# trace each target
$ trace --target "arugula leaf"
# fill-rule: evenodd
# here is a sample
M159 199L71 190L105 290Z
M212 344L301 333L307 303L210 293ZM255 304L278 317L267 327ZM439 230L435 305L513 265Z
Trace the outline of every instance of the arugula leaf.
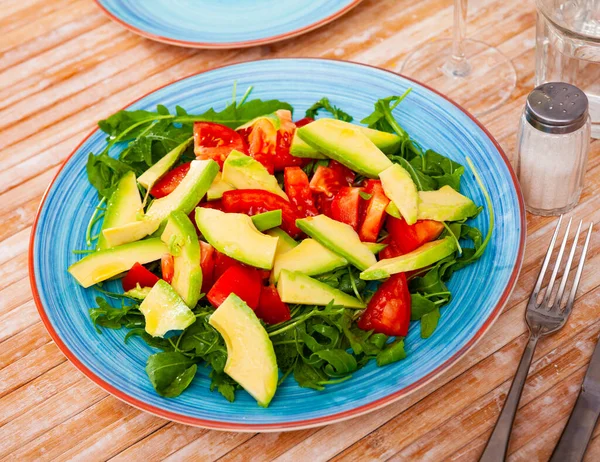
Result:
M306 110L305 117L309 117L315 119L319 110L323 109L331 114L333 118L347 122L352 122L353 117L348 114L332 104L330 103L329 98L325 97L313 104L310 108Z
M143 315L138 311L139 305L131 305L123 306L120 308L113 308L103 297L96 297L97 308L89 309L89 314L92 320L94 326L97 332L102 333L98 326L113 329L119 329L124 326L138 324L143 321Z
M447 184L459 192L460 186L460 180L465 171L463 166L456 162L432 150L427 150L424 155L413 158L410 163L415 169L428 176L435 181L435 189L438 189Z
M409 139L409 135L400 125L393 115L392 112L412 90L411 87L400 96L390 96L386 98L380 99L374 104L374 112L362 120L361 123L365 124L370 128L391 133L395 133L403 139Z
M306 388L310 388L321 391L325 388L322 383L328 381L328 376L318 368L312 366L302 361L299 360L293 372L294 377L300 387Z
M138 336L150 346L154 348L162 349L164 351L174 351L173 345L169 341L168 339L158 337L154 337L147 333L143 327L139 327L130 330L126 335L124 339L124 343L127 344L130 338L133 337Z
M435 310L425 314L421 318L421 337L425 339L430 337L436 329L441 315L438 307Z
M326 363L324 366L323 371L330 377L343 377L357 370L357 363L355 357L342 349L328 349L315 352L313 356L318 358Z
M421 319L425 315L433 311L439 307L433 302L429 299L418 293L413 293L415 294L411 294L411 320L415 321Z
M406 358L406 353L404 347L404 338L398 338L386 346L381 352L377 354L376 361L378 366L381 367L401 360Z
M116 188L119 181L123 175L129 171L133 170L129 165L116 159L112 158L105 153L96 156L90 153L87 160L86 169L88 179L92 185L98 192L100 196L109 199Z
M189 386L195 375L197 370L196 361L178 352L162 352L151 355L147 360L146 369L147 374L154 388L161 396L168 397L175 397L179 395Z
M216 389L219 393L225 397L229 402L233 402L235 399L235 392L239 385L233 379L223 372L218 372L213 369L209 375L211 381L210 390L213 391Z

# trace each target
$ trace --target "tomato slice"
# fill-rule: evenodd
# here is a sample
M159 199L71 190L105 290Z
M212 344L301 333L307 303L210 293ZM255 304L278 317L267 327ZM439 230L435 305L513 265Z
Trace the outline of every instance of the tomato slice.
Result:
M138 284L141 287L153 287L160 278L151 272L139 263L135 263L133 267L128 272L121 280L124 292L136 288Z
M161 179L157 181L151 189L150 194L155 198L165 197L175 190L189 171L191 163L184 163L173 169L164 175Z
M331 169L340 176L343 177L347 185L352 185L355 179L356 175L352 170L340 163L334 160L330 160L329 164L329 168Z
M291 112L287 110L279 110L275 113L279 119L279 128L278 130L268 118L260 118L251 126L239 131L240 135L247 139L249 154L264 165L270 173L277 171L281 171L290 166L303 166L311 160L295 157L290 154L290 147L296 127L291 118Z
M367 180L365 188L366 193L372 195L368 201L364 210L364 216L359 231L359 235L362 241L367 242L376 242L383 224L386 217L385 210L390 201L386 196L379 180Z
M215 249L209 244L205 242L200 240L200 244L201 254L200 264L202 271L203 276L202 283L202 292L205 293L212 287L213 282L213 278L215 263Z
M223 201L220 199L212 201L202 202L198 205L198 207L214 209L222 211L224 211Z
M336 220L350 225L356 230L358 230L360 205L363 200L360 195L361 188L346 186L340 189L334 197L331 203L330 217Z
M268 324L277 324L288 320L292 317L288 305L282 302L275 286L262 286L258 307L255 311L258 318L261 319Z
M347 186L345 179L341 173L327 167L320 165L317 168L310 182L310 189L316 194L322 194L330 198L334 196L342 187Z
M284 171L284 188L291 202L296 208L299 216L303 217L310 216L315 216L318 214L312 192L310 189L307 174L299 167L286 167Z
M274 210L282 210L282 223L281 228L293 237L298 236L301 232L295 223L298 216L295 208L292 204L276 194L262 190L238 190L228 191L223 194L222 201L225 212L244 213L251 216L261 213Z
M195 122L193 127L194 145L194 152L198 159L214 159L219 165L222 168L224 162L231 151L235 149L244 153L248 152L243 138L234 130L226 126L217 123L209 122Z
M170 254L164 254L161 258L161 269L162 277L167 283L171 284L174 274L174 257Z
M366 330L373 330L377 333L380 333L391 336L400 336L404 337L407 335L410 322L411 306L411 300L405 273L398 273L393 275L379 287L369 302L366 309L357 323L359 328Z
M231 266L218 278L213 286L207 294L208 301L217 309L231 293L234 293L248 304L254 311L258 306L261 293L262 283L260 272L257 269L243 266Z
M234 266L241 267L245 267L245 265L238 261L220 252L215 250L214 257L213 282L214 281L218 280L229 268Z
M299 128L300 128L314 121L314 119L309 117L305 117L295 122L296 127Z
M437 239L444 229L443 223L431 220L421 220L412 225L408 225L404 219L399 219L391 216L387 218L386 227L395 246L400 253L399 255L405 254L411 252L426 243Z

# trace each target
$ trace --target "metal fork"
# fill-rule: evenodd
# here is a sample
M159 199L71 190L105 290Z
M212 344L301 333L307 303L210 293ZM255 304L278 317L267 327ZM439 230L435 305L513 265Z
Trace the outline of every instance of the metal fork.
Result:
M505 460L510 436L515 416L532 359L539 339L560 329L564 326L571 312L583 269L590 239L593 224L590 225L580 258L574 280L564 310L561 307L582 226L581 221L574 238L558 291L552 303L550 301L567 242L572 219L570 219L556 259L548 286L541 302L537 302L545 275L549 265L563 218L562 214L559 219L526 310L526 320L529 330L529 339L521 359L501 413L481 457L479 462L493 462Z

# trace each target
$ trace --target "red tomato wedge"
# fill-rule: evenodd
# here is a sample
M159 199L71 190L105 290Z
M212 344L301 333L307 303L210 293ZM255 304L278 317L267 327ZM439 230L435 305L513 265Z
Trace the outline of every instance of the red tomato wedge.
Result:
M358 327L364 330L374 330L374 332L392 336L406 336L409 328L411 311L411 300L406 277L404 273L399 273L393 275L379 287L369 302L366 309L362 315L358 322Z
M172 255L168 254L164 254L161 259L161 269L162 277L167 283L171 284L174 274L174 259Z
M348 185L352 185L355 179L356 174L352 170L340 163L334 160L330 160L329 164L329 168L332 169L336 173L343 178Z
M261 213L274 210L282 210L282 223L281 228L293 237L298 236L301 232L295 223L298 216L295 208L292 204L276 194L262 190L252 190L238 190L228 191L223 194L222 200L224 211L232 213L244 213L251 216Z
M305 117L295 122L296 128L300 128L314 121L314 119L309 117Z
M277 324L288 320L292 317L288 305L282 302L275 286L262 286L258 307L255 311L258 318L261 319L268 324Z
M386 196L379 180L367 180L365 188L365 193L372 195L368 201L364 210L364 216L359 231L359 235L362 241L367 242L376 242L383 224L386 217L385 210L390 201Z
M139 263L135 263L133 267L132 267L121 281L124 291L128 291L133 289L137 287L138 284L141 287L152 287L158 282L160 278L159 278Z
M221 199L217 200L198 203L198 207L214 209L222 211L224 211L224 207Z
M336 220L350 225L356 230L358 230L359 220L359 214L361 202L363 200L360 195L361 188L345 186L340 189L334 197L331 203L330 213L329 216Z
M443 223L431 220L421 220L412 225L408 225L404 219L399 219L391 216L387 218L386 226L394 245L401 254L405 254L411 252L426 243L437 239L444 229Z
M316 194L322 194L330 198L334 196L341 188L348 185L343 175L339 172L331 168L320 165L317 168L310 182L310 189Z
M166 196L173 192L187 174L190 168L190 163L184 163L168 172L159 180L154 184L149 193L155 198L161 198Z
M215 249L209 244L203 241L199 241L200 243L201 255L200 264L202 271L203 276L202 285L202 292L205 293L209 290L213 283L213 276L215 264Z
M215 250L214 257L213 282L214 281L218 280L229 268L234 267L245 267L245 265L238 261L220 252Z
M208 301L217 309L231 293L235 293L239 297L246 302L251 309L255 310L258 306L261 293L262 283L260 272L254 268L239 266L230 266L219 278L207 294Z
M292 204L296 207L298 215L302 217L310 216L314 216L318 214L312 192L310 189L307 174L299 167L286 167L284 171L284 188Z
M195 122L193 127L194 145L194 153L198 159L214 159L219 165L222 168L224 162L231 151L235 149L244 153L247 153L247 147L241 135L229 127L220 124L209 122Z
M275 171L282 171L285 167L294 166L302 166L311 161L304 159L292 156L289 151L296 127L291 118L291 112L287 110L279 110L275 113L279 119L279 128L278 130L268 118L260 118L251 126L239 131L242 137L247 139L249 154L258 161L262 163L272 174Z

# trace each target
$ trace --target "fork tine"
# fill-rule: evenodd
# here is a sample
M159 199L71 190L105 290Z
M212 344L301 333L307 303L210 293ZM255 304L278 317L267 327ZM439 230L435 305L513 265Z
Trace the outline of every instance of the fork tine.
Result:
M561 224L563 216L561 215L559 218L558 222L550 243L542 266L540 270L538 278L535 286L530 298L531 301L537 299L544 278L554 247L555 243Z
M584 246L581 255L575 278L569 296L565 310L568 314L572 308L580 280L584 265L592 232L593 227L593 223L590 223Z
M549 302L557 276L562 260L567 241L568 241L569 233L572 222L572 217L569 221L557 256L549 283L546 290L542 304L546 304Z
M582 221L580 221L579 225L575 234L571 249L565 268L557 294L551 311L559 312L564 293L568 279L571 267L573 261L577 246L582 226Z

